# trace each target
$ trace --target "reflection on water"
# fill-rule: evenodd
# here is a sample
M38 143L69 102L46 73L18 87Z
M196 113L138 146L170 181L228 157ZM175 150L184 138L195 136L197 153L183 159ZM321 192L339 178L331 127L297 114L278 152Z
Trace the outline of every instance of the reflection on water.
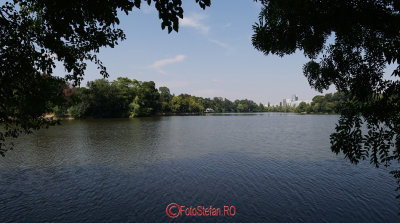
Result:
M112 222L116 221L153 222L164 222L169 220L165 213L166 206L173 202L186 206L211 205L218 207L234 204L238 213L233 217L179 217L186 221L249 222L285 222L289 221L324 222L399 222L398 209L395 190L396 183L386 169L375 169L366 162L353 166L341 156L337 156L330 152L329 136L337 120L337 116L281 114L253 114L231 114L222 115L157 117L130 120L125 119L66 121L61 125L19 139L15 150L7 153L0 163L0 222L52 221L63 222Z

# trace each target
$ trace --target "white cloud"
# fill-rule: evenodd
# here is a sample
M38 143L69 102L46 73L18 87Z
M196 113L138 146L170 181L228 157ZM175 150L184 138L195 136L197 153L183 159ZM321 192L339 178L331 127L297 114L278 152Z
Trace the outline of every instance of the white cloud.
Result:
M191 16L187 16L180 20L179 24L183 27L191 27L196 29L202 33L205 34L209 33L210 27L203 24L202 21L207 18L207 16L203 14L194 14Z
M170 64L177 63L183 61L186 57L186 56L181 54L179 55L174 56L176 57L164 59L156 61L151 65L149 67L153 69L154 69L160 73L165 74L167 73L161 69L164 66Z
M210 27L204 24L203 21L204 20L208 18L207 15L203 14L192 14L191 16L183 17L185 18L181 19L179 24L183 27L190 27L195 29L207 37L209 33ZM232 50L232 47L226 43L223 42L218 40L207 38L208 41L228 50ZM228 27L232 24L228 23L223 27L226 28Z
M223 42L213 39L208 39L209 41L219 46L229 50L231 49L230 45L227 44Z

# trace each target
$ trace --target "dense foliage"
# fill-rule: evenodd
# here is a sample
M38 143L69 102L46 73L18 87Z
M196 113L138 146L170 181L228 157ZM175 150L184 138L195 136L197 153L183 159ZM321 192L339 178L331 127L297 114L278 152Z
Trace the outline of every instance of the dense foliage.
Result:
M350 161L355 163L368 158L375 165L389 165L392 160L400 161L400 2L396 0L370 0L366 1L344 0L259 0L264 6L260 14L259 23L254 26L253 46L266 54L274 54L282 56L293 53L299 48L311 61L302 67L310 85L321 92L333 85L347 96L347 100L338 107L341 117L335 131L331 136L332 150L337 153L343 152ZM124 32L118 28L119 20L118 15L119 10L127 14L140 7L142 0L76 0L64 1L42 0L16 0L2 4L0 9L0 120L3 126L0 131L0 154L4 155L6 148L5 140L54 123L42 118L42 114L55 108L58 115L66 108L61 96L64 82L51 76L57 60L62 63L67 73L65 79L77 84L82 80L88 60L97 64L103 77L109 76L106 69L96 55L101 47L113 47L125 38ZM136 89L145 88L134 94L121 92L113 85L104 80L90 83L87 89L76 89L76 96L67 103L72 103L71 112L77 116L111 117L148 115L158 111L185 112L196 112L207 107L214 107L216 111L253 111L262 107L245 100L232 102L218 99L208 100L187 95L169 96L166 89L158 91L152 88L154 83L144 82ZM161 27L177 31L179 18L183 18L182 0L146 0L149 5L153 2L161 20ZM310 110L323 112L332 110L331 104L326 104L321 109L321 103L316 102ZM390 79L385 79L384 74L388 64L394 64L395 68ZM210 0L195 0L202 9L210 5ZM157 103L153 103L156 97L160 98ZM105 113L95 114L100 109ZM361 131L364 125L368 131ZM106 102L97 100L102 97ZM327 41L330 36L333 41Z
M338 93L315 96L310 104L303 102L296 107L278 105L276 106L264 106L262 103L258 104L251 100L246 99L230 101L229 99L220 97L208 98L198 97L187 94L181 94L176 96L166 87L161 87L157 90L153 81L145 82L121 77L116 80L111 82L105 79L99 79L88 82L87 87L76 88L69 85L64 91L68 93L63 105L58 105L53 108L53 112L58 117L64 117L68 114L75 118L105 118L128 117L138 117L167 114L198 114L203 113L208 107L218 113L237 112L287 112L310 113L336 113L340 105L344 102L345 98L343 94Z
M349 99L338 108L341 116L336 128L336 132L331 135L332 150L336 153L342 152L351 162L356 163L364 159L369 159L371 163L377 166L383 165L388 166L393 161L400 161L400 55L400 0L370 0L366 1L342 0L328 0L324 1L306 0L262 0L263 8L260 14L259 23L254 25L253 45L259 50L266 54L275 54L281 56L294 53L298 49L303 51L310 61L304 65L303 70L311 86L320 91L327 89L333 85L337 90L346 94ZM388 64L393 64L395 68L389 79L384 76Z
M282 106L282 104L274 106L268 106L265 111L272 112L292 112L312 114L318 114L322 113L327 114L334 114L338 113L340 107L347 99L343 93L336 92L335 94L329 93L324 95L318 95L314 97L310 103L303 102L299 103L299 105L295 107L291 106Z
M161 87L156 90L154 81L144 82L121 77L116 80L111 82L105 79L99 79L88 82L87 87L76 88L68 85L67 90L70 94L70 100L66 99L64 104L55 106L53 112L59 117L63 117L68 113L75 118L85 118L89 117L96 118L133 117L148 116L160 113L168 114L175 113L203 113L206 108L212 108L216 112L262 112L267 110L263 104L257 104L253 101L248 99L231 101L220 97L216 97L212 99L193 96L186 94L176 95L172 95L167 87Z
M42 117L43 113L49 112L56 104L60 115L63 111L62 94L63 86L59 86L64 81L51 76L57 60L66 70L65 80L72 81L76 86L82 79L88 62L95 63L104 77L108 76L106 68L98 58L97 54L102 47L113 47L125 38L124 31L118 28L119 21L118 12L128 14L141 6L142 0L70 0L66 1L54 0L14 0L3 2L0 8L0 122L3 126L0 130L0 154L4 155L5 151L13 146L6 143L6 139L17 137L22 133L29 133L35 130L55 123ZM158 12L162 29L167 28L168 32L179 30L178 21L183 17L182 0L145 0L148 5L153 4ZM91 110L103 105L95 104L88 109L82 104L73 109L74 113L80 114L87 109ZM139 114L153 112L148 110L142 110L147 105L135 104L130 105ZM203 10L212 3L208 0L195 0ZM116 108L106 111L107 115L114 115Z

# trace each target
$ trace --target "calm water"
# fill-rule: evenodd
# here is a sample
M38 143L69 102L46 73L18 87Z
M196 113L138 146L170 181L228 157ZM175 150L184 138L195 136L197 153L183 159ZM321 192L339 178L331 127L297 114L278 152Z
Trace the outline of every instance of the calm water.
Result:
M177 217L176 222L377 222L400 222L400 218L397 214L400 209L399 200L395 200L397 185L387 169L375 169L366 162L353 166L341 154L337 156L330 151L329 138L337 120L338 116L279 114L248 114L237 115L181 116L134 119L64 121L63 125L40 131L36 134L20 138L14 151L8 152L5 158L0 158L0 222L163 222L171 220L166 214L166 206L173 202L187 207L210 206L222 208L226 205L235 205L236 216L202 217Z

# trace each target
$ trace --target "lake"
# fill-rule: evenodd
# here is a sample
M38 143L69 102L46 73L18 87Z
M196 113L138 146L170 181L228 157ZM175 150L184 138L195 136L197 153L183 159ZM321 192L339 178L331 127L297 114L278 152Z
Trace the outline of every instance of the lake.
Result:
M249 114L214 114L202 116L177 116L125 119L80 120L63 121L62 125L41 130L35 134L19 138L16 142L16 148L0 159L0 222L235 222L400 222L400 218L397 214L400 210L399 200L395 199L396 181L385 168L376 169L366 161L356 165L351 164L342 154L337 155L331 152L329 136L333 131L339 116L331 115L306 115L271 113L253 113ZM187 208L200 206L218 208L230 207L232 216L180 216L174 219L167 216L166 208L171 202ZM169 213L178 213L176 206Z

